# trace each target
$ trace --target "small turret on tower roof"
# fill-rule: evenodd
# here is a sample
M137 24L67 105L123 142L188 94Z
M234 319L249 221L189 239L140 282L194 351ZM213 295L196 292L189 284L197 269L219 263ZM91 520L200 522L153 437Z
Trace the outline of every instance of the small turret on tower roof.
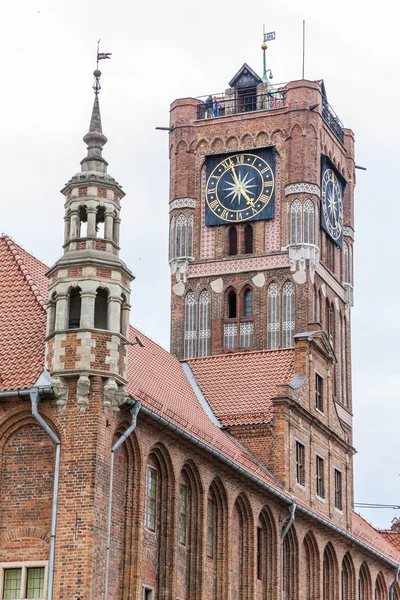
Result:
M95 91L95 98L90 122L89 131L84 137L83 140L87 145L88 152L86 157L81 161L82 171L97 171L106 173L108 164L102 156L102 152L104 145L108 142L107 137L103 134L102 129L99 101L98 95L100 90L100 83L101 71L97 69L93 73L95 77L95 83L93 87Z

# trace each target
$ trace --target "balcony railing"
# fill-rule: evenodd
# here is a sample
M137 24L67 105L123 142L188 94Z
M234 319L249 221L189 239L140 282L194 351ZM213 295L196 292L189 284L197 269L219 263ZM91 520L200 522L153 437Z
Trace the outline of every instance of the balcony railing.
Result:
M241 93L236 92L236 94L229 95L222 93L207 97L198 97L203 102L197 106L197 119L208 119L217 118L230 115L252 112L259 110L268 110L282 108L284 105L284 94L282 90L268 91L261 93L249 93L245 95Z
M340 141L342 144L344 141L344 135L343 126L339 118L333 110L325 98L323 96L322 107L322 116L324 120L330 128L335 135Z

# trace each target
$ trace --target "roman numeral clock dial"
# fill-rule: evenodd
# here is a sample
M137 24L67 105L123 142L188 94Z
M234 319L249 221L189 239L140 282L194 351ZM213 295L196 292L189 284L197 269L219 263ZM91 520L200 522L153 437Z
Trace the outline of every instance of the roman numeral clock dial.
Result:
M263 152L264 156L248 153L235 154L224 158L211 157L207 165L206 204L206 225L213 225L271 218L274 216L273 196L274 192L274 173L273 148L268 148Z
M327 163L327 159L323 156L324 166L322 170L321 185L321 225L336 244L340 247L342 246L343 214L343 194L346 183L341 176L336 174L335 169L329 167L332 166Z

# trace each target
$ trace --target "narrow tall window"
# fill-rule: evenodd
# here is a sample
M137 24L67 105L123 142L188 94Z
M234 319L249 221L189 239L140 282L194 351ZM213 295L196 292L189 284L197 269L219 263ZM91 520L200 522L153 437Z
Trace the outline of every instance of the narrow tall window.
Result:
M187 256L192 258L193 254L193 228L194 218L192 214L188 219L188 223L187 246Z
M244 233L245 253L246 254L252 254L253 252L253 229L252 225L248 224L245 228Z
M96 294L95 302L94 323L94 328L99 329L108 329L108 294L107 290L102 288L98 288Z
M298 484L304 486L305 484L305 447L301 442L296 441L296 480Z
M33 567L27 569L27 589L26 598L41 598L45 596L44 588L45 568L43 567Z
M346 283L350 283L349 274L349 248L348 244L344 240L343 245L343 282Z
M234 290L230 290L228 294L227 301L227 317L231 319L232 318L236 318L237 316L237 300L236 293Z
M210 354L211 336L211 295L209 291L203 290L200 295L199 300L199 341L198 356L207 356Z
M179 529L178 534L179 544L186 545L187 518L188 489L185 485L181 484L180 486L179 507Z
M311 200L308 199L304 204L304 234L303 239L304 243L313 244L315 243L314 230L314 222L315 224L314 215L314 205Z
M176 236L175 253L177 258L186 256L186 248L187 226L187 220L185 215L180 214L176 221Z
M210 499L208 499L207 508L207 535L206 548L208 557L213 558L214 552L214 515L215 509L214 502Z
M330 271L335 272L335 243L326 234L325 238L326 242L326 265Z
M316 495L323 499L325 498L324 473L324 459L318 455L316 455Z
M302 208L301 204L299 200L295 200L291 205L290 210L290 244L298 244L302 242Z
M317 372L315 375L315 405L318 410L322 412L324 411L323 392L323 379Z
M156 519L156 512L157 490L157 471L152 467L148 464L146 475L146 491L145 514L145 527L151 531L155 531Z
M340 510L343 510L342 491L342 472L339 470L335 468L334 472L335 490L335 507Z
M105 211L104 207L99 207L96 214L96 237L101 238L99 239L104 239L105 235Z
M69 310L68 327L69 329L76 328L80 328L81 306L81 288L72 288L69 295Z
M294 284L288 280L283 287L283 315L282 322L283 320L282 333L282 347L285 348L294 347L294 342L295 318L294 313L294 297L295 291Z
M170 221L169 240L169 260L172 260L175 256L175 217L172 217Z
M253 293L251 289L247 289L244 293L243 302L244 306L243 307L243 316L248 317L252 316L253 312Z
M280 346L280 292L278 284L274 283L270 283L268 290L268 327L267 325L268 333L268 349L278 349Z
M228 234L229 248L229 255L237 255L237 228L233 226L234 227L230 227Z
M189 291L186 295L185 302L185 319L184 342L184 358L192 358L196 357L197 341L197 321L196 317L197 303L196 296L193 291Z

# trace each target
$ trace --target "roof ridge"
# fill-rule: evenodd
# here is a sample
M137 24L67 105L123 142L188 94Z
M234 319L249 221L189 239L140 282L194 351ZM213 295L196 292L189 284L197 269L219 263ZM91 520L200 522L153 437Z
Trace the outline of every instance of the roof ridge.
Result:
M247 356L251 356L269 354L275 353L276 354L292 352L295 350L292 346L291 348L271 349L255 350L251 351L212 355L200 357L181 359L180 362L189 362L210 360L214 360L232 358Z
M38 287L35 282L35 281L25 263L19 253L18 248L25 252L29 254L36 260L42 264L46 267L46 265L32 254L26 250L6 234L1 234L0 239L4 240L7 247L13 256L13 257L25 279L32 291L38 303L46 313L46 302L42 296Z

